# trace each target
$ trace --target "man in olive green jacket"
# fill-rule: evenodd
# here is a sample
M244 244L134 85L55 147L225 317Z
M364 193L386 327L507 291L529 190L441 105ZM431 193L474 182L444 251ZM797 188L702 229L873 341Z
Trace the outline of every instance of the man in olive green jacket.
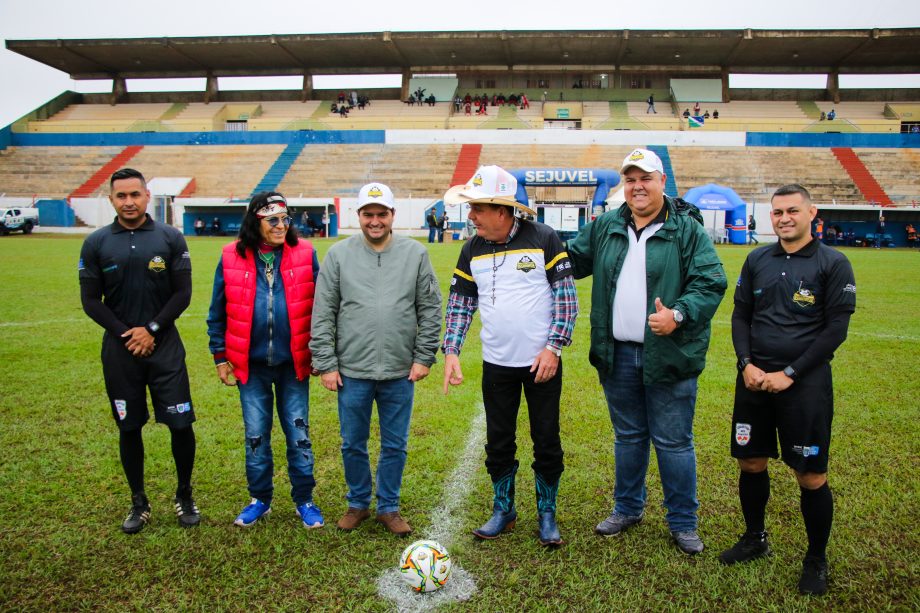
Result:
M642 520L646 499L645 481L648 465L650 440L656 449L670 531L677 546L688 555L700 553L704 546L697 533L696 463L692 427L698 376L703 370L710 337L710 323L726 289L725 272L695 208L664 195L665 176L660 158L651 151L636 148L623 162L625 205L606 213L584 227L566 247L577 279L593 275L590 362L598 369L615 433L615 505L613 513L596 527L597 534L614 537Z

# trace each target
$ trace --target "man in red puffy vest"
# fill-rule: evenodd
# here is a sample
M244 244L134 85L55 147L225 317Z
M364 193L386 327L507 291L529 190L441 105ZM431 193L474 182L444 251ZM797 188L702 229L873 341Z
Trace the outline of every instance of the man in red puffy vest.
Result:
M215 360L218 376L224 384L239 387L246 441L246 473L251 501L233 522L239 526L250 526L270 512L273 493L273 460L270 440L273 409L273 387L282 429L286 437L288 468L292 494L297 513L307 528L321 527L324 523L320 509L313 504L314 460L308 425L309 381L312 360L309 345L315 283L319 268L318 258L310 242L298 237L284 197L276 192L263 192L253 197L241 224L238 240L224 247L216 272L208 321L210 348Z

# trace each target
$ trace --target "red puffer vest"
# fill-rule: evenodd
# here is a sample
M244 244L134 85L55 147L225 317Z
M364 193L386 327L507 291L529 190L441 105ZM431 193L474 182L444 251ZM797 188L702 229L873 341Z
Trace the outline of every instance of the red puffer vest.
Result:
M225 339L227 358L233 366L234 375L243 384L247 383L249 371L249 349L257 283L255 259L251 251L246 258L239 257L234 242L223 247L222 260L226 299L227 323ZM313 264L313 248L309 242L301 239L295 247L284 243L280 270L283 280L291 333L291 348L297 379L302 380L311 374L312 358L309 348L311 321L315 287Z

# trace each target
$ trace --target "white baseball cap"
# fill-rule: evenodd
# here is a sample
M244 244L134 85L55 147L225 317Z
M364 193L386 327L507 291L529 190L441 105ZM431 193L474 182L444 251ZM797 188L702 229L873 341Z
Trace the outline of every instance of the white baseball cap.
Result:
M444 202L448 205L455 205L465 203L485 203L515 207L536 216L536 211L517 201L516 196L518 185L516 178L507 171L496 165L480 166L466 184L452 187L445 193Z
M392 191L387 185L380 183L370 183L363 186L360 190L358 196L358 210L369 204L379 204L395 211L394 197Z
M635 166L647 172L657 172L664 174L663 164L660 158L653 152L647 149L637 148L632 151L623 161L621 168L621 174L625 172L629 167Z

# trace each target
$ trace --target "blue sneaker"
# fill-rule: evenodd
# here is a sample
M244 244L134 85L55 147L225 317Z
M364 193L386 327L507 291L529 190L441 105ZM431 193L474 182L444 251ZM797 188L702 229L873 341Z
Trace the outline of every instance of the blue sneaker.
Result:
M254 498L253 497L250 504L244 508L234 521L234 525L245 527L251 526L264 516L268 515L271 511L270 506Z
M318 528L324 526L324 519L321 510L311 502L307 502L296 506L296 511L306 528Z

